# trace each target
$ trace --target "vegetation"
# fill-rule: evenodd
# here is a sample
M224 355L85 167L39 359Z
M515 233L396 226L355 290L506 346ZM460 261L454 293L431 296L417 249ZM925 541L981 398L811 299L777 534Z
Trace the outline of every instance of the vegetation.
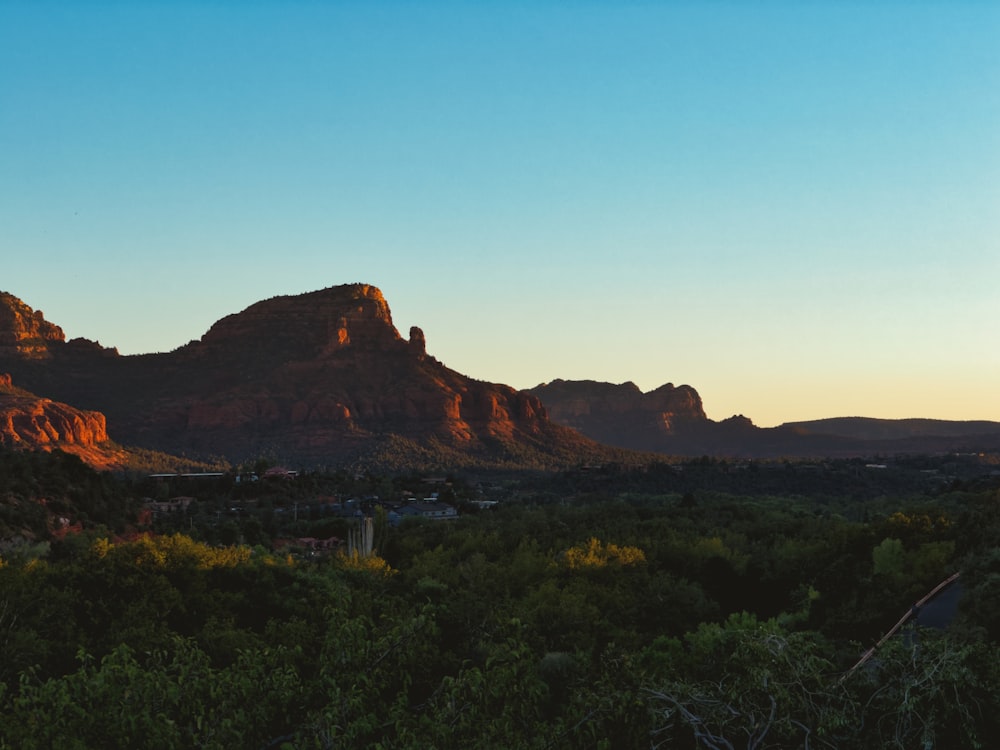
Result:
M1000 739L1000 553L1000 483L972 459L914 458L877 470L860 463L735 465L709 460L634 468L612 466L555 474L448 477L306 474L294 479L261 480L266 461L216 478L154 480L97 474L70 456L0 452L0 747L495 748L837 748L994 747ZM858 659L932 586L960 569L963 596L946 630L906 626L857 669ZM393 527L380 503L433 493L460 508L458 521L407 520ZM364 538L364 543L327 551L303 546L304 539ZM188 500L154 517L150 501Z

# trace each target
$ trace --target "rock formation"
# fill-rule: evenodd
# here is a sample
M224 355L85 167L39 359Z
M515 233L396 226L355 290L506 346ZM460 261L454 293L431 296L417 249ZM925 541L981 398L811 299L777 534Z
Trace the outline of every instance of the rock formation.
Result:
M717 422L706 418L699 395L691 386L667 384L645 394L632 382L617 385L608 383L557 380L529 391L540 398L554 421L571 426L596 441L624 448L682 456L718 456L739 458L840 457L881 455L897 453L931 453L970 449L971 445L987 451L1000 450L1000 424L993 422L952 422L933 420L889 420L844 418L785 424L774 428L758 428L749 418L738 414Z
M0 351L6 350L24 357L43 357L47 355L49 342L63 342L66 338L61 328L45 320L43 312L33 310L16 297L4 292L0 292Z
M409 340L410 344L418 353L422 355L426 353L426 340L422 329L416 326L412 326L410 330L410 335Z
M0 429L7 442L95 451L110 432L119 443L197 458L224 457L234 462L266 455L302 465L340 465L377 454L393 460L403 450L440 465L547 466L622 459L623 455L603 446L687 456L711 455L741 457L840 456L1000 444L1000 433L988 424L974 426L982 437L965 441L956 429L943 438L942 426L923 421L891 426L834 420L761 430L743 415L716 422L707 418L699 394L691 386L669 384L644 394L636 385L556 380L522 393L504 385L476 381L449 369L428 353L424 331L414 326L405 340L394 327L388 303L374 285L353 284L261 301L214 324L201 338L168 353L127 356L83 338L66 341L62 330L13 295L0 292L0 371L13 375L0 381L4 408ZM872 440L881 433L892 439Z
M60 335L45 339L44 356L9 346L0 352L0 367L37 393L107 415L109 428L118 442L195 456L223 456L236 461L266 453L305 463L332 464L364 453L381 440L402 438L427 449L451 451L491 463L527 453L562 460L581 452L593 455L607 451L572 430L551 422L538 398L503 385L475 381L449 369L426 353L426 340L420 328L411 328L409 340L403 339L393 325L390 310L380 290L367 284L350 284L299 295L271 298L220 320L199 339L169 353L126 356L84 340L65 342ZM15 298L21 319L34 321L36 331L59 331ZM0 330L8 340L25 325Z
M541 400L553 421L572 427L600 442L631 449L663 451L679 437L689 438L703 431L709 423L698 392L689 385L674 386L671 382L645 394L633 383L614 384L592 381L553 380L528 391Z
M99 468L111 468L120 464L125 458L121 450L109 445L105 416L99 412L82 410L38 396L15 386L10 375L3 372L0 376L0 444L18 449L49 450L59 449L77 455Z

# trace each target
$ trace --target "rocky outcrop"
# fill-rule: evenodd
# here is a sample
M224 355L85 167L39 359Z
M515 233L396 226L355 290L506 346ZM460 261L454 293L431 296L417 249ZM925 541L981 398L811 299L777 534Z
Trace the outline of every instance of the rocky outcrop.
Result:
M111 468L120 464L125 458L120 450L109 445L105 416L98 412L77 409L67 404L40 397L15 386L9 374L0 374L0 444L13 448L51 451L57 449L76 454L99 468Z
M426 354L426 341L424 333L418 326L411 326L409 340L411 346L421 355Z
M347 346L379 350L399 344L402 340L393 326L389 307L380 290L368 284L352 284L300 295L276 297L256 303L239 313L228 316L215 323L201 339L201 349L207 352L216 349L231 353L241 350L265 356L270 362L287 355L303 359L330 355Z
M106 414L110 430L121 443L196 456L224 456L236 461L266 453L305 463L333 463L362 454L374 443L398 436L416 445L459 452L488 461L519 455L565 456L608 452L574 431L550 421L538 397L505 386L473 380L444 366L427 352L424 332L415 326L404 340L394 326L388 304L376 286L351 284L299 295L270 298L218 321L202 337L170 353L120 357L117 352L60 341L50 343L45 361L14 350L0 353L0 368L13 372L16 381L54 398Z
M0 292L0 350L8 350L20 356L38 358L47 356L49 343L54 342L63 342L66 338L61 328L45 320L43 312L33 310L19 299L8 293Z
M613 384L604 382L556 380L536 387L527 392L539 398L554 421L569 426L602 443L639 450L662 450L674 437L690 435L703 429L708 423L699 393L688 385L674 386L671 382L645 394L633 383Z

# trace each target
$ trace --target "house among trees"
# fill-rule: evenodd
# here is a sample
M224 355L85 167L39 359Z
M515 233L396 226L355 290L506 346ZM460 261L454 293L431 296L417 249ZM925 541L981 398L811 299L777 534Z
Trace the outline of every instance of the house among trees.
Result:
M144 502L145 509L151 511L154 517L179 511L186 511L191 502L195 501L195 497L182 496L184 497L175 497L165 501L160 501L148 499Z
M399 506L387 514L391 526L398 526L404 518L410 517L425 518L433 520L452 520L458 517L457 510L452 506L442 502L432 501L418 501Z
M294 479L298 476L298 472L281 466L276 466L268 468L264 473L262 477L266 480L279 479L289 480Z

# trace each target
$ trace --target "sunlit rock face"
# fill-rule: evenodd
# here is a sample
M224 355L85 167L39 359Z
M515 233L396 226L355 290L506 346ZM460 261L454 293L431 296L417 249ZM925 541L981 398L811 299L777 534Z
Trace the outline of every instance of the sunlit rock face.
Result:
M566 452L594 445L575 432L550 422L538 398L506 386L473 380L447 368L427 353L424 332L414 326L407 341L394 327L389 307L380 290L368 284L350 284L299 295L270 298L217 321L201 338L168 353L125 356L85 341L64 342L58 335L48 340L44 359L11 346L0 352L0 369L14 373L15 381L49 397L106 414L110 433L121 443L199 456L225 456L235 460L268 452L307 462L330 463L359 453L372 441L389 435L480 454L510 449L502 443L530 443L532 450ZM25 305L20 317L34 321L38 330L59 331ZM17 328L9 324L0 333L10 339Z
M380 290L367 284L352 284L300 295L276 297L256 303L241 312L227 316L213 325L200 341L205 349L217 348L232 352L241 348L271 357L292 356L303 358L332 354L347 346L358 348L381 348L390 347L402 341L392 322L390 310Z
M10 350L24 357L42 358L48 355L48 347L51 342L63 342L66 338L61 328L45 320L43 312L33 310L18 298L6 292L0 292L0 349Z
M10 375L3 372L0 376L0 444L16 449L49 450L57 449L76 454L98 468L114 468L125 458L118 448L107 445L108 437L105 416L98 412L77 409L67 404L40 397L15 386Z

